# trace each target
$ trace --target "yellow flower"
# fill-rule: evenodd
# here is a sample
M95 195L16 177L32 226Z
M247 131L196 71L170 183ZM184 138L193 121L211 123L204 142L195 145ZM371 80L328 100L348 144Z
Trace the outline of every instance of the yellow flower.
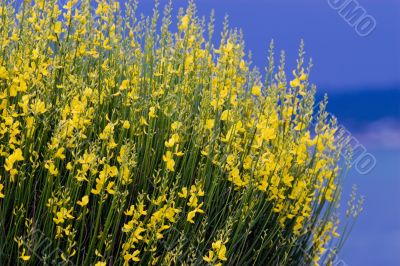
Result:
M183 187L181 192L178 193L178 196L182 198L187 198L188 194L188 191L186 187Z
M106 169L107 174L111 177L114 177L118 175L118 168L115 166L107 166Z
M28 255L26 255L26 251L24 247L22 253L20 257L23 261L29 261L30 260L30 256Z
M131 205L129 209L124 212L125 215L128 216L132 216L133 215L135 210L135 206L133 205Z
M113 187L115 183L116 182L111 181L113 182L108 183L106 190L110 195L114 195L115 193L115 189L114 191Z
M61 160L65 159L64 150L66 150L62 147L58 149L54 156L56 158L60 158Z
M225 121L229 119L227 118L231 119L231 111L229 110L224 110L221 115L221 121Z
M187 216L187 221L191 223L194 223L193 217L194 219L196 212L196 210L192 210L194 211L190 211Z
M276 135L275 136L275 132L273 128L265 128L261 129L261 137L265 140L270 140L275 139Z
M78 172L76 176L74 177L76 178L78 182L87 181L89 180L86 178L86 174L82 172L79 170L78 171Z
M166 166L169 171L174 172L175 161L173 159L173 154L169 151L168 150L164 156L163 154L163 159L165 163L166 161Z
M3 193L4 185L0 183L0 198L4 198L5 196Z
M156 112L156 108L154 107L150 107L149 112L149 117L152 118L156 118L157 117Z
M303 225L304 217L302 216L298 216L296 219L295 224L293 228L294 234L296 235L300 235L300 230L302 229Z
M325 198L328 202L332 202L333 201L334 191L333 189L329 188L328 188L325 194Z
M100 194L101 191L103 187L103 183L97 178L96 180L97 184L96 182L96 188L91 190L91 193L96 195Z
M71 214L71 213L73 209L68 210L64 207L63 207L56 213L56 217L53 218L53 221L57 224L62 224L64 223L66 219L74 219L74 218Z
M258 186L258 189L265 192L268 186L268 183L266 178L263 178L260 182Z
M54 33L59 34L62 32L62 23L59 21L57 21L54 26Z
M181 151L179 151L179 144L175 147L175 151L174 153L177 157L181 157L185 154Z
M129 221L128 223L123 225L122 232L129 232L133 229L134 223L134 221Z
M57 169L52 160L47 160L45 164L45 168L49 170L49 173L53 176L57 176L59 173L58 169Z
M247 184L246 182L242 180L240 170L236 167L234 167L230 172L228 178L228 180L233 182L238 188L245 186Z
M209 250L208 255L209 256L204 256L203 259L204 260L207 262L217 262L217 260L224 261L226 261L227 260L226 255L226 251L227 251L226 247L222 242L221 240L218 240L212 243L212 250ZM217 255L215 258L215 254ZM217 263L220 264L222 263Z
M251 156L247 155L244 160L243 164L243 168L247 170L251 168L253 160L252 160Z
M18 148L6 159L5 164L4 166L6 171L10 171L13 167L14 163L18 161L23 161L24 159L24 157L22 155L22 150L19 148Z
M196 195L197 194L192 194L190 198L189 197L189 202L187 204L188 206L193 207L197 207L198 203L198 199Z
M188 28L189 22L190 20L188 15L186 15L181 18L181 22L179 26L179 30L183 31L187 29Z
M0 79L8 79L8 72L4 66L0 66Z
M115 125L111 122L107 124L103 130L103 131L104 132L100 133L99 138L102 140L108 140L111 136L112 138L112 136L114 132L114 127Z
M95 266L106 266L106 262L98 261L100 262L95 263Z
M203 260L209 263L211 263L213 261L214 255L214 251L210 250L209 249L208 256L203 256Z
M140 260L141 259L137 256L141 253L140 252L139 250L135 250L132 254L128 254L130 253L124 255L124 259L125 263L129 263L130 259L131 260L135 262L139 262Z
M128 120L125 120L123 123L123 128L125 129L129 129L130 128L130 124Z
M170 148L174 146L175 144L179 142L179 135L175 133L176 134L173 134L169 140L165 142L165 146L168 148Z
M293 177L288 174L284 174L283 179L284 184L290 187L292 187L292 183L294 179L294 177Z
M112 48L113 47L109 45L109 38L106 38L103 43L103 48L107 50L111 50Z
M222 241L220 240L217 241L212 243L212 248L215 250L219 250L222 244Z
M144 237L140 234L146 231L143 227L138 226L135 230L133 234L133 236L134 236L136 240L142 240L143 238Z
M176 121L171 124L171 128L174 132L175 131L181 127L182 125L182 123L178 121Z
M45 103L38 99L35 99L35 100L31 105L30 107L33 114L42 114L46 112L46 108Z
M332 232L332 236L336 238L337 238L341 235L338 233L337 232L337 226L335 226Z
M64 168L68 168L66 169L71 171L74 167L74 165L70 162L68 162L66 167Z
M230 41L229 40L224 48L224 50L228 53L232 52L232 50L234 47L233 43Z
M226 256L226 252L227 250L225 245L221 245L221 246L218 251L218 259L224 261L228 260L227 259Z
M295 80L290 81L290 86L294 88L300 86L300 80L297 78L293 79Z
M140 122L140 125L144 126L148 126L148 124L146 120L142 115L140 118L139 124Z
M90 196L86 195L82 197L81 201L78 201L77 204L83 207L87 205L89 202L89 197Z
M190 193L193 194L198 195L196 196L202 197L204 196L204 192L199 185L199 187L197 187L194 185L193 184L190 188Z
M262 96L261 91L261 87L256 85L252 87L251 93L255 96L260 97Z
M187 217L187 221L191 223L195 223L194 222L193 218L195 217L196 213L200 213L201 214L205 212L201 209L201 208L203 204L202 202L199 206L198 206L193 210L188 213Z
M207 119L206 121L205 128L210 130L214 128L215 120L213 119Z
M129 80L123 80L121 84L119 89L122 91L127 89L129 85Z

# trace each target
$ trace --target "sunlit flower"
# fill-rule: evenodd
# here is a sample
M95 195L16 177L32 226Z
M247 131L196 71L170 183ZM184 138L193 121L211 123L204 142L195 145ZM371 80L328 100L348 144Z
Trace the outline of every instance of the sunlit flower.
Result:
M89 202L89 197L90 196L86 195L85 196L84 195L80 201L77 201L77 204L83 207L87 205Z

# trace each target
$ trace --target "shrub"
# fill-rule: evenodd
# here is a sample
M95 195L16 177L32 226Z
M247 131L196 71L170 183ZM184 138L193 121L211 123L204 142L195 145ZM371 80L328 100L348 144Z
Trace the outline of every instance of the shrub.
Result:
M156 7L151 18L136 18L137 2L128 1L122 9L118 2L101 0L96 2L71 0L61 7L55 0L24 1L17 9L15 3L1 0L0 118L0 243L2 264L41 264L116 265L134 263L158 265L226 264L233 265L292 265L333 262L348 230L339 237L337 211L342 182L341 154L346 154L346 141L337 130L336 120L326 113L326 98L316 109L314 100L315 88L308 83L310 66L304 67L304 50L302 44L297 67L293 72L293 78L287 79L284 70L284 53L276 71L272 43L264 81L257 68L252 68L245 54L243 36L236 30L230 30L226 21L218 49L213 44L213 16L208 24L196 15L196 6L191 2L186 11L179 10L177 30L172 31L172 6L166 5L161 23ZM347 216L356 216L359 210L353 207Z

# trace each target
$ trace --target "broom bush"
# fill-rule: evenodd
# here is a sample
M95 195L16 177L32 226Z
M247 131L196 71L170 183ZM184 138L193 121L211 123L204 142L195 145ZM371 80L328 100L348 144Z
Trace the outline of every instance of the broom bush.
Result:
M315 87L309 83L310 64L304 65L304 48L301 44L296 68L288 78L285 73L285 58L282 52L278 65L274 63L274 50L272 42L265 74L251 65L249 56L245 54L243 37L240 31L230 29L226 19L219 43L215 46L213 14L207 21L198 17L194 3L190 2L186 10L180 8L175 28L171 3L167 3L161 16L156 3L152 17L136 16L138 3L130 0L123 4L113 0L83 1L71 0L62 5L54 0L25 1L21 3L0 0L0 265L288 265L333 264L361 208L352 194L347 216L349 222L339 225L338 205L344 176L351 153L346 147L348 141L338 129L336 119L328 116L326 109L327 99L315 105Z

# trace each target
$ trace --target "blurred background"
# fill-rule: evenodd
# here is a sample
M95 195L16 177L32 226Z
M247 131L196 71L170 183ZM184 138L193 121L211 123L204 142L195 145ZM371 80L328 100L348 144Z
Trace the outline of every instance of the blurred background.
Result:
M286 50L288 75L295 66L300 40L304 39L308 58L312 58L314 66L310 78L318 88L319 97L325 93L329 95L328 110L339 118L339 122L354 138L354 143L368 156L369 160L354 161L354 167L350 172L346 182L343 201L344 210L352 184L357 184L359 193L366 197L364 210L359 219L339 258L343 265L378 265L393 266L400 265L400 29L400 0L395 0L266 0L196 0L200 15L208 17L213 8L216 12L216 32L221 31L224 15L229 14L230 27L242 28L248 51L252 51L254 64L263 70L266 63L269 40L274 39L277 51ZM140 11L150 15L154 1L140 1ZM174 7L186 6L187 0L174 0ZM346 1L351 2L347 9L334 8ZM364 18L364 23L356 24ZM162 6L167 1L160 1ZM359 21L356 14L360 14Z

